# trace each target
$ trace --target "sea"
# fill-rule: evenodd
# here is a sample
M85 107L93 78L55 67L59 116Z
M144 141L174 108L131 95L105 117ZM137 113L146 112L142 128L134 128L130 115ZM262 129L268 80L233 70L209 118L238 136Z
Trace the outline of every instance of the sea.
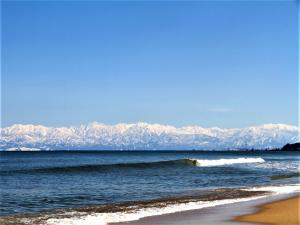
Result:
M0 224L13 224L86 225L105 225L111 223L137 220L144 217L187 210L198 209L235 202L246 201L271 195L299 192L299 166L300 156L298 152L267 151L51 151L23 152L7 152L1 151L0 156Z

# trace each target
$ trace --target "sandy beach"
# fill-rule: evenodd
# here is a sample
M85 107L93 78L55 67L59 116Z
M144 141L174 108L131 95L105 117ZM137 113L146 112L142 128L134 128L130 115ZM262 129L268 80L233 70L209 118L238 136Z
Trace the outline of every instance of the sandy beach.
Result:
M256 213L237 217L236 221L256 223L258 224L281 225L296 225L300 224L300 207L299 209L300 201L300 196L299 196L291 198L282 200L262 205L258 207L259 209Z
M139 220L122 223L111 223L117 225L184 225L182 224L197 225L201 224L208 225L244 225L257 224L264 225L262 224L273 225L293 225L299 224L299 198L293 194L288 194L286 195L278 195L270 196L254 200L223 205L197 210L184 211L176 213L142 218ZM256 217L260 215L261 211L267 212L268 215ZM265 210L265 207L269 209L271 205L273 211ZM254 218L249 219L250 217Z

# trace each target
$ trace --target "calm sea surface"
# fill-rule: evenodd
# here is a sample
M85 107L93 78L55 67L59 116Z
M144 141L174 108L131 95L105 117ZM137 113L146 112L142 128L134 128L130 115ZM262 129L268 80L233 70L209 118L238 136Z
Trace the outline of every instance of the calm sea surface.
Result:
M219 188L233 188L276 185L281 184L299 184L298 175L300 158L299 153L287 152L178 152L171 151L165 152L151 152L147 151L131 152L106 152L102 151L94 152L83 151L79 152L0 152L0 165L1 205L0 212L1 216L44 211L62 208L72 208L125 202L130 201L139 201L184 195L198 191Z

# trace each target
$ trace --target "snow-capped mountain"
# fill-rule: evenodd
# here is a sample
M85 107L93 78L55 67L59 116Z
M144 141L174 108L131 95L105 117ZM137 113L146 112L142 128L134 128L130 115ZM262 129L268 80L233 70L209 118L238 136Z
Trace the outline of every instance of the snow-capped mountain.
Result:
M205 128L197 126L190 126L178 128L172 126L166 125L142 123L109 125L94 122L87 125L83 125L76 127L62 127L56 128L37 125L26 125L16 124L12 126L1 129L0 146L1 150L56 150L81 149L122 150L126 149L131 150L139 149L144 150L171 149L178 150L199 149L212 150L216 149L220 150L227 149L248 149L253 148L257 149L274 148L282 147L285 143L293 143L299 141L299 127L282 124L268 124L246 128L226 129L216 127L210 128Z

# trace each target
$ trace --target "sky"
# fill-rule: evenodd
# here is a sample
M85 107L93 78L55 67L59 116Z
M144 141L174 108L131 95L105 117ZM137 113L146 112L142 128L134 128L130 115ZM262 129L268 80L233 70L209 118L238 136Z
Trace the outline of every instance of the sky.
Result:
M197 125L205 127L243 127L268 123L282 123L298 125L298 9L295 1L253 1L157 2L143 2L57 1L53 2L39 1L2 1L1 110L1 126L5 127L16 123L27 124L40 124L48 126L67 126L84 124L95 121L108 124L141 122L168 124L176 126Z

